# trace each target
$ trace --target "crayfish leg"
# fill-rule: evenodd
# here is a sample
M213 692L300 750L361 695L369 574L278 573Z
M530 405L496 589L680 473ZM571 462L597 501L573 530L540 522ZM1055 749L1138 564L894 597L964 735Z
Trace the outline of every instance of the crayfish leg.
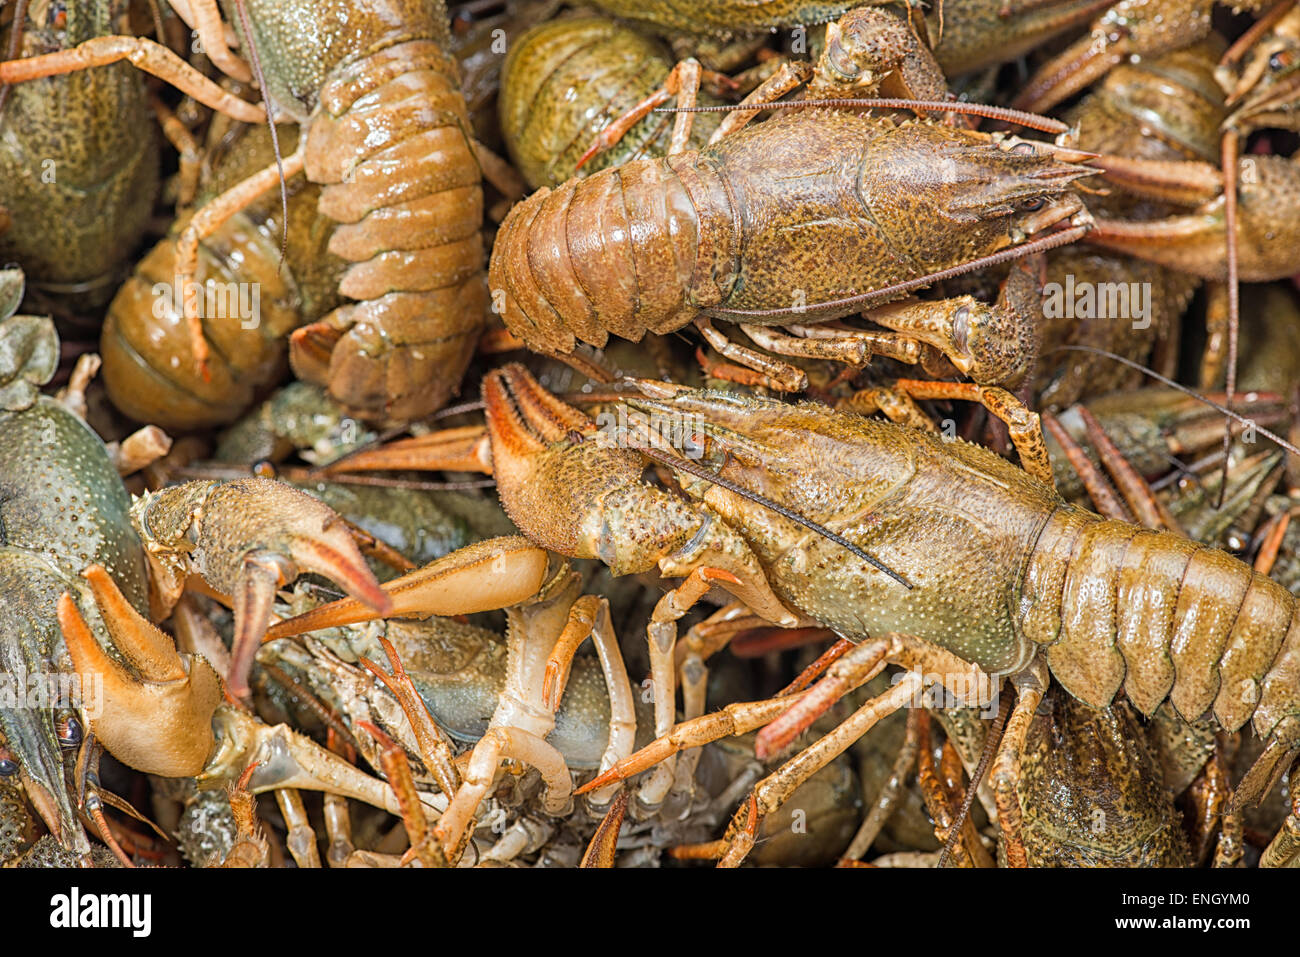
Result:
M395 647L387 638L379 637L379 642L384 649L394 674L390 676L382 672L375 663L364 657L359 662L380 679L399 702L415 734L421 758L428 770L434 775L445 794L453 795L462 783L455 768L451 745L433 719L412 680L402 665Z
M1049 679L1046 665L1041 658L1035 658L1027 668L1010 679L1017 692L1016 702L1008 719L993 764L991 775L1000 826L1008 867L1028 867L1028 859L1023 837L1023 820L1017 791L1021 773L1021 758L1026 746L1030 725L1047 689Z
M189 331L193 356L206 382L209 377L207 367L208 348L203 330L199 307L199 286L195 278L198 268L198 254L200 242L216 233L230 217L244 209L285 180L302 172L305 159L305 138L293 153L253 174L203 205L190 220L176 242L176 280L180 287L184 319Z
M895 758L889 777L875 798L870 811L861 824L841 859L841 866L856 865L871 847L891 815L898 806L903 787L916 764L920 735L920 722L925 713L923 709L910 709L907 719L904 739Z
M281 788L274 791L277 804L288 829L286 844L291 855L299 868L320 868L321 864L315 831L310 824L305 806L297 789L289 788Z
M754 787L750 799L743 804L728 828L728 849L719 862L719 867L737 867L752 848L763 817L773 812L801 785L856 741L881 719L907 705L923 687L922 675L909 671L893 686L882 694L869 700L837 727L792 758Z
M205 105L238 121L249 123L266 122L266 111L259 105L250 103L228 92L182 59L168 48L148 38L128 36L101 36L86 41L73 48L21 59L0 62L0 85L14 84L45 77L60 75L128 60L139 69L161 79Z
M654 110L675 97L679 108L683 111L677 114L668 154L673 155L684 151L689 140L695 114L689 111L696 103L701 81L701 65L692 58L680 62L673 68L660 88L654 91L604 128L576 163L575 169L580 169L596 155L613 147L635 126Z
M1273 839L1263 853L1260 860L1260 867L1290 867L1300 865L1300 790L1292 786L1292 803L1290 812Z
M205 54L215 67L241 83L250 83L253 78L246 62L233 53L226 41L225 26L216 0L177 0L170 5L183 22L194 30Z
M661 736L671 731L676 721L676 680L675 647L677 636L677 621L709 591L716 580L739 585L739 579L729 571L702 566L694 568L681 584L663 595L656 605L647 628L656 728L656 733ZM658 807L666 797L675 778L675 755L669 754L638 790L638 799L644 807Z
M938 382L923 380L899 379L894 387L916 400L937 399L963 399L979 403L1006 425L1025 471L1041 481L1053 486L1054 478L1039 415L1031 411L1018 399L1005 389L972 383Z
M575 795L582 795L627 779L652 767L666 758L688 747L699 747L723 738L745 734L771 721L790 707L793 698L787 696L752 702L733 703L716 712L677 724L668 734L657 739L618 763L574 791Z
M805 695L786 712L761 730L755 741L755 755L760 760L767 760L776 755L828 711L843 696L880 673L887 663L891 647L890 641L882 639L864 643L856 647L830 668L826 675Z
M707 374L751 385L756 384L786 392L798 392L807 388L808 381L806 372L796 366L732 341L714 328L708 319L702 317L695 320L695 324L705 339L719 354L737 364L750 375L728 375L726 368L710 367L706 362L700 362Z

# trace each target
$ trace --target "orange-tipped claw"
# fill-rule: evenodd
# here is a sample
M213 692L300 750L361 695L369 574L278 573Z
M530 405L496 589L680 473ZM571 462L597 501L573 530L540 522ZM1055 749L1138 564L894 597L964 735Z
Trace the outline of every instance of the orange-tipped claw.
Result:
M680 749L670 737L664 737L653 742L607 770L574 791L574 795L582 795L625 780L647 769L677 753Z
M514 522L533 542L570 557L598 557L592 530L601 523L584 518L604 506L604 498L615 489L638 487L643 466L640 453L596 440L597 427L589 417L544 390L524 367L513 362L488 374L483 381L485 413L492 446L493 467L502 504Z
M214 746L211 718L221 700L220 679L203 658L178 655L165 635L136 612L101 566L91 566L85 573L115 645L138 672L138 676L108 655L91 631L72 596L66 592L58 603L58 618L75 671L81 676L84 708L93 733L115 757L132 768L165 776L194 776L203 769Z
M518 443L529 449L539 449L552 442L558 441L575 432L584 437L596 432L596 425L588 416L559 399L543 388L525 367L518 363L510 363L485 376L483 392L489 428L495 446L499 440L511 437L508 428L512 425Z
M519 603L537 592L541 586L549 560L546 552L517 535L483 541L456 551L422 568L379 586L388 607L381 613L354 598L342 599L273 625L265 632L264 642L320 629L371 620L377 617L427 617L431 615L449 616L496 609Z
M147 498L145 528L158 556L170 549L187 556L188 563L215 590L232 597L236 628L229 681L231 694L246 699L251 662L266 628L277 588L308 571L323 575L383 616L391 610L393 600L381 589L345 524L331 508L296 488L265 478L251 478L217 484L194 483L168 488Z
M382 617L392 613L393 600L376 579L350 536L333 545L321 540L304 536L294 538L290 545L290 555L294 562L302 568L322 575L339 584L352 596L367 605ZM344 540L347 547L339 547Z

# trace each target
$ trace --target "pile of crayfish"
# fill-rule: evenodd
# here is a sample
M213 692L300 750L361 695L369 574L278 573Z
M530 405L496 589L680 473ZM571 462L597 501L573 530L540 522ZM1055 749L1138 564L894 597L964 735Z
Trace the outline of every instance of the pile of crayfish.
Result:
M907 0L476 0L35 0L0 6L0 595L0 862L7 866L443 867L864 866L1300 867L1300 141L1300 9L1286 0L972 0L925 5Z

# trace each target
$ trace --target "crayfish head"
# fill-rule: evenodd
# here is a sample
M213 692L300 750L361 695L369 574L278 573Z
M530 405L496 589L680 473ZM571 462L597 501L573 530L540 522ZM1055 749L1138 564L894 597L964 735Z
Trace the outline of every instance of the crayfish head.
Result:
M24 707L0 716L7 755L10 759L7 768L15 772L28 802L37 812L55 838L64 849L77 855L88 855L91 850L68 784L68 773L71 755L62 752L54 730L57 718L51 710Z
M71 779L80 744L84 739L84 721L94 701L68 675L65 661L57 646L57 627L52 621L55 604L65 588L80 589L80 581L33 550L0 544L0 784L19 785L26 799L64 849L78 856L89 855L91 848L81 823Z
M1020 244L1067 220L1083 226L1090 222L1083 203L1070 187L1076 179L1096 174L1097 170L1067 160L1080 154L1060 146L1012 137L1000 138L924 122L908 122L870 143L859 173L860 193L874 220L902 245L903 238L911 256L929 271L940 271Z
M913 466L906 443L863 436L863 431L882 431L887 424L837 413L821 403L792 403L735 393L690 389L641 379L642 397L628 398L628 405L659 421L689 422L702 455L700 464L724 478L821 523L833 523L857 505L876 500L910 476ZM738 514L734 508L725 509L708 482L684 476L685 487L722 512L735 526L767 521L771 513L763 505L745 501Z
M572 558L600 558L616 575L646 571L694 534L704 520L686 502L640 480L645 465L639 452L620 439L631 438L616 429L604 433L591 418L547 392L522 365L510 364L485 376L483 386L486 418L492 446L493 468L502 505L516 525L534 542Z

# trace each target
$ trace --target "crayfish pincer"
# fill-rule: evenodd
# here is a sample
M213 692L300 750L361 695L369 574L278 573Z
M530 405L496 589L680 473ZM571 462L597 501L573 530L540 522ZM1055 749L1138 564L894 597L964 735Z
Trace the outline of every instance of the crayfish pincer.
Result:
M95 561L112 569L129 600L143 607L145 600L145 563L129 515L130 499L102 442L84 422L56 400L40 395L37 389L53 375L58 363L59 343L50 319L7 315L22 297L21 276L0 271L0 681L0 732L7 754L0 775L17 775L28 800L64 849L85 860L92 852L66 779L84 742L84 719L78 711L74 684L62 674L65 661L55 614L56 601L66 590L84 601L84 588L76 574L82 564Z
M522 367L510 366L488 375L484 391L501 499L522 531L553 548L610 562L634 553L651 566L644 526L653 524L660 570L690 578L667 599L698 582L716 581L770 620L781 622L792 608L854 641L879 646L877 661L899 661L925 681L972 665L987 677L1011 676L1031 716L1049 670L1072 695L1097 708L1106 705L1122 690L1148 716L1167 697L1186 720L1211 712L1222 728L1233 732L1250 719L1267 746L1236 792L1237 805L1260 798L1300 751L1300 622L1295 595L1225 552L1167 533L1107 519L1064 502L1052 488L984 448L806 402L798 404L649 382L627 404L653 422L689 422L702 441L702 459L676 469L685 498L647 486L624 464L634 449L602 447L585 415L545 392ZM846 729L818 742L818 761L795 763L758 786L756 814L768 813L803 779L853 742ZM575 501L564 484L580 472L608 476L588 506L566 519L577 535L556 536L555 501ZM837 534L838 542L737 491L755 493ZM868 713L867 726L908 699L896 687ZM593 782L596 788L649 765L635 756ZM906 588L842 545L845 539L905 578ZM665 503L637 521L625 506L654 494ZM1003 749L1024 746L1008 734ZM624 560L616 571L638 570Z
M229 482L195 481L144 495L133 504L132 513L144 541L156 590L168 610L175 603L191 570L201 575L211 587L232 597L237 625L228 687L236 697L248 696L247 676L265 629L277 588L309 570L332 579L382 615L391 608L391 599L379 586L344 522L334 511L307 494L270 479L252 478Z

